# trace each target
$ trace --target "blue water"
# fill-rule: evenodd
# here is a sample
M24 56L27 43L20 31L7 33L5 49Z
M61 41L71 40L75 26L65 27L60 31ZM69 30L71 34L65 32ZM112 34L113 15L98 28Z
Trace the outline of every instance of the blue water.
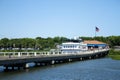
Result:
M32 68L25 70L16 71L10 72L5 72L1 71L0 74L0 80L120 80L120 61L118 60L113 60L109 58L101 58L103 59L98 59L82 61L75 62L62 64L46 66L42 67L38 67Z

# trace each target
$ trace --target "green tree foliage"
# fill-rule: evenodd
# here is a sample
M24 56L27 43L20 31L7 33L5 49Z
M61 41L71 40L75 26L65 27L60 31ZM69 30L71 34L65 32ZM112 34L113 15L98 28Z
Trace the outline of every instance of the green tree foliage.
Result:
M83 37L78 37L81 38L83 40L93 40L95 38L89 37L85 37L81 36Z
M0 46L1 48L5 48L5 50L8 46L9 48L9 43L10 45L9 40L8 38L4 38L0 40Z
M36 37L35 39L31 38L17 38L13 39L3 38L0 40L0 49L4 48L4 49L8 50L6 49L16 48L20 48L18 49L25 48L31 48L35 50L43 50L47 49L48 50L54 48L56 48L56 45L61 44L63 42L65 42L71 40L65 37L60 37L58 36L53 38L49 37L48 38ZM110 45L110 47L116 46L120 46L120 36L111 36L107 37L100 36L96 37L79 37L83 40L96 40L104 42Z

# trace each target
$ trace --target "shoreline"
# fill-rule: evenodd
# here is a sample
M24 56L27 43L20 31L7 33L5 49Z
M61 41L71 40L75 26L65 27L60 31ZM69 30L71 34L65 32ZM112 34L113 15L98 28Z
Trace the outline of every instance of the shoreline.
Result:
M117 50L113 49L111 49L109 52L108 57L109 57L115 60L120 60L120 50L115 51Z

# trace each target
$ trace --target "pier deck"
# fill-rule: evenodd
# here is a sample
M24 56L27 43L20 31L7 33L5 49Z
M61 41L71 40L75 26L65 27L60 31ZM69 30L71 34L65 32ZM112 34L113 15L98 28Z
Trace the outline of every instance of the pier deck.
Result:
M0 52L0 66L2 66L6 67L6 71L8 68L9 67L26 67L26 68L28 67L27 63L31 63L32 62L36 63L36 65L40 65L42 63L47 64L45 63L49 64L53 64L61 62L69 62L75 60L91 59L96 58L102 57L108 54L109 50L110 49L105 49L101 50L87 51L85 51L85 52L69 54L52 53L48 52Z

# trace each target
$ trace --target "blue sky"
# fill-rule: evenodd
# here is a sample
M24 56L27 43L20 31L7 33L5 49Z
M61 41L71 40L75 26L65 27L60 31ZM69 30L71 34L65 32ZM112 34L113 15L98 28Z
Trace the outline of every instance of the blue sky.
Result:
M116 36L120 35L120 0L0 0L0 38L6 37L9 38L20 38L27 37L34 38L39 36L40 37L50 37L61 36L65 37L70 38L77 36L86 36L93 37L95 34L95 26L97 26L100 30L101 31L97 32L97 36L107 36L116 35Z

